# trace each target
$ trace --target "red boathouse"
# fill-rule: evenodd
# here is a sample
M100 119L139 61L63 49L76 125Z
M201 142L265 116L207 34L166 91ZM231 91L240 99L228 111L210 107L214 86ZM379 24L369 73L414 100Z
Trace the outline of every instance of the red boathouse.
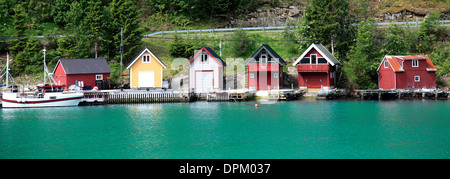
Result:
M380 89L399 89L416 88L420 88L435 89L435 73L437 70L431 61L428 56L415 55L411 56L394 56L386 55L381 62L377 69L378 77L378 85Z
M298 77L299 89L304 89L308 91L317 91L323 88L334 88L336 81L336 71L339 69L340 63L322 44L312 44L292 65L297 67Z
M282 72L283 66L287 63L268 45L263 44L244 64L247 65L248 81L248 88L251 90L265 90L280 89L283 81L282 76Z
M57 63L55 69L53 71L56 83L62 85L66 85L66 90L70 87L68 86L78 83L78 86L82 86L86 89L90 89L97 85L99 89L105 89L107 81L110 77L111 70L107 62L104 58L95 59L94 57L89 59L60 59Z

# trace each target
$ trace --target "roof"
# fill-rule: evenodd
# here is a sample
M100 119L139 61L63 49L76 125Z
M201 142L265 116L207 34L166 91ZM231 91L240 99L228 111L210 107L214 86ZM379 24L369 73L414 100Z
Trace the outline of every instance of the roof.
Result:
M382 62L386 59L395 72L400 72L404 71L402 64L400 64L399 60L426 60L426 67L427 71L437 71L436 67L434 65L427 55L407 55L409 56L401 55L387 55L383 58ZM379 66L377 69L377 72L382 64L381 62Z
M278 59L278 63L283 64L283 65L287 63L286 62L268 45L264 44L250 57L250 58L246 60L245 65L247 65L251 60L255 59L261 50L264 49L270 54L272 58Z
M89 58L85 59L60 59L57 64L55 68L55 71L59 64L60 62L63 69L66 74L83 74L104 73L111 73L111 70L108 63L107 63L106 59L102 58Z
M129 69L139 58L140 57L146 52L150 53L164 68L167 68L165 64L155 55L146 47L128 64L126 69Z
M199 50L189 62L185 65L186 67L204 50L212 57L214 58L217 63L223 67L224 66L226 66L226 64L213 50L209 47L203 47L203 48Z
M340 62L335 58L333 54L332 54L321 44L312 44L293 64L293 66L297 65L300 61L300 60L304 58L309 51L311 51L312 48L314 48L329 62L332 66L339 65L340 65Z

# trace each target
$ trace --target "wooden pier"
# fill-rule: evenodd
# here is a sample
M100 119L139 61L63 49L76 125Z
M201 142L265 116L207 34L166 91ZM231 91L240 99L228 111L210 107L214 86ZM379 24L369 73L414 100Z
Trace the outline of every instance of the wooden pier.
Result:
M160 103L181 102L189 102L191 98L189 93L185 93L170 91L154 91L132 90L123 91L119 90L109 90L105 91L88 91L84 92L84 97L79 104L84 105L111 104L117 104L140 103Z
M391 90L375 89L371 89L369 90L355 90L352 95L361 99L448 99L449 93L441 90L435 89L401 89Z

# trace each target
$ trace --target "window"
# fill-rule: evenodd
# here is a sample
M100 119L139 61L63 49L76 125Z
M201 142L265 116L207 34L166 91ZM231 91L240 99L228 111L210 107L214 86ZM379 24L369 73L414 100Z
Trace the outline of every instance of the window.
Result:
M278 78L278 72L275 72L273 78L276 79Z
M150 55L148 54L144 54L142 57L142 62L145 63L150 63L151 62L150 59Z
M318 63L319 64L327 64L327 60L325 58L321 57L319 57L318 59L317 57Z
M419 64L417 58L416 60L412 60L412 67L419 67Z
M260 60L261 58L260 62L261 60L261 63L267 63L267 52L262 52L261 55Z
M311 64L316 64L316 55L311 55Z
M389 64L390 63L386 60L384 63L384 68L388 68Z
M420 76L414 76L414 81L416 82L420 82Z
M310 58L308 57L304 58L302 58L300 62L300 64L310 64Z
M101 74L97 75L96 76L96 80L103 80L103 75Z
M254 73L250 73L250 78L253 79L255 78L255 74Z
M206 51L202 51L201 59L201 63L207 63L208 61L208 56Z

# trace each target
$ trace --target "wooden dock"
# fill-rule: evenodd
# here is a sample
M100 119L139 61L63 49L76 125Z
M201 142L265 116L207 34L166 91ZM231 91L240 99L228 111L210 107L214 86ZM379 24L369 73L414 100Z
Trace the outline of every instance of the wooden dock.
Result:
M106 90L104 91L88 91L84 92L84 98L81 100L80 105L86 105L109 104L118 104L141 103L161 103L182 102L190 102L190 93L185 93L170 91L155 91L133 90L122 91L120 90Z
M448 99L449 95L449 93L438 89L400 89L392 90L374 89L371 89L367 90L354 90L353 94L352 95L361 99Z

